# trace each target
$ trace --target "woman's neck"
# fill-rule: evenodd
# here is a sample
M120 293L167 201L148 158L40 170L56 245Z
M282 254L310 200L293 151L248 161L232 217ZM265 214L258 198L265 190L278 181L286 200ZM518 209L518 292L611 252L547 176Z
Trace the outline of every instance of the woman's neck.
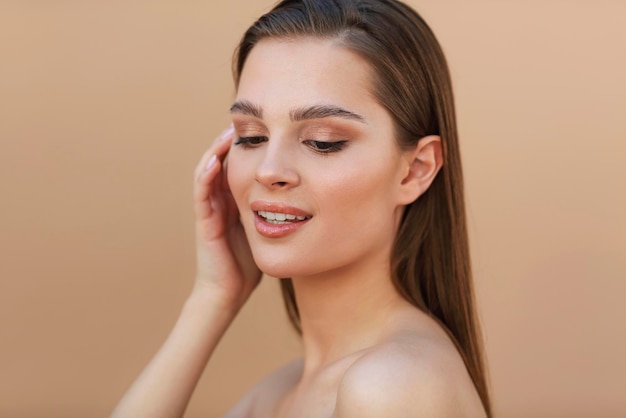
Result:
M302 331L302 337L304 348L304 375L313 374L327 365L350 354L374 345L381 340L391 315L401 306L410 306L399 294L391 281L388 258L381 256L381 260L372 260L314 277L293 278Z

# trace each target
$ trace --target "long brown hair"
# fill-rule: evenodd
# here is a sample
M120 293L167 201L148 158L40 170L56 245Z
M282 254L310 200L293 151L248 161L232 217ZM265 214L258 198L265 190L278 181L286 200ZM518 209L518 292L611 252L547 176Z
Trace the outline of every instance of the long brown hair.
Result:
M253 47L263 38L294 38L306 36L331 39L357 53L369 63L374 73L374 95L393 117L398 144L403 147L414 147L420 138L430 135L440 135L442 143L443 166L428 190L414 202L406 207L394 244L390 267L394 284L401 295L414 305L437 320L456 344L489 417L491 410L480 333L475 312L463 189L463 181L451 80L444 54L431 29L413 9L396 0L284 0L253 24L245 34L235 53L233 65L234 78L237 86L247 58ZM292 279L281 279L281 285L284 301L292 324L300 332L299 314Z

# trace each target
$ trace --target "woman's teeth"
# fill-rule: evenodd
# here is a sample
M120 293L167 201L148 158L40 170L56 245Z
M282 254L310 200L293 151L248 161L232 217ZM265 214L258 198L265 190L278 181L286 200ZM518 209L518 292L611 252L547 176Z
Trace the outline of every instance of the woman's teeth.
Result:
M258 215L263 218L269 223L274 224L284 224L291 223L295 221L303 221L310 217L304 216L298 216L290 214L269 212L265 211L257 211Z

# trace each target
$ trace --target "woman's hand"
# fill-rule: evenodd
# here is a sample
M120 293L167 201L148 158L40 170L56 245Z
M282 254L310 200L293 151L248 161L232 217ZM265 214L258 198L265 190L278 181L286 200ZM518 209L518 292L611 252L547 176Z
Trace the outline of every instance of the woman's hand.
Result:
M203 156L195 171L194 198L196 225L197 266L195 291L204 291L207 287L222 302L229 308L239 309L260 281L261 274L252 257L251 251L239 219L239 214L228 185L226 177L226 157L234 136L234 130L231 125L214 143Z

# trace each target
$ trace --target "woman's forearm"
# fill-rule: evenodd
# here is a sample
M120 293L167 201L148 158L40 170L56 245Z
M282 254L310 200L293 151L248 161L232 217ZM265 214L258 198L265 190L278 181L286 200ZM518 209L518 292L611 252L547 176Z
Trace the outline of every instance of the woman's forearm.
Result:
M222 336L239 310L234 308L227 308L210 288L197 287L188 298L174 327L164 344L124 396L112 414L112 418L135 417L178 417L182 416L197 383L210 357Z

